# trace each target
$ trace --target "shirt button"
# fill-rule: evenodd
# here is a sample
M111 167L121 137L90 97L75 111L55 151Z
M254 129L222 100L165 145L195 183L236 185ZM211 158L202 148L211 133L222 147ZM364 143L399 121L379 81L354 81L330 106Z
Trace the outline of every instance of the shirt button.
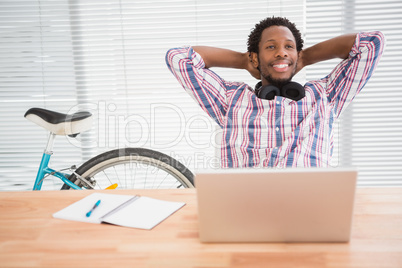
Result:
M276 102L279 106L280 102L279 101Z
M279 131L279 127L276 127L276 131Z

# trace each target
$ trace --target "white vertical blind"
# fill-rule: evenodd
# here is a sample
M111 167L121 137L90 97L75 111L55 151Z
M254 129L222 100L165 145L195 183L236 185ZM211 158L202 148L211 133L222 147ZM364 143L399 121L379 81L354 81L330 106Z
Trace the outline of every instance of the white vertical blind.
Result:
M46 141L47 133L22 117L29 107L42 107L63 112L71 112L81 109L90 110L95 116L95 123L92 130L79 136L77 140L57 137L51 165L57 169L80 163L101 152L124 146L153 148L173 156L194 170L219 165L219 133L215 125L182 89L166 67L164 57L168 48L186 45L209 45L244 51L248 34L258 21L270 15L285 16L295 22L306 38L307 45L350 31L361 30L382 30L388 38L387 51L376 73L354 105L352 114L343 118L337 138L341 149L335 158L335 164L344 165L342 158L362 168L362 183L399 184L401 172L399 165L402 140L398 136L401 111L398 105L400 94L400 65L394 64L401 59L401 1L388 1L377 5L374 1L253 0L249 1L177 0L166 1L98 0L89 1L70 0L48 1L40 0L10 1L2 0L0 7L0 190L30 190ZM328 62L310 68L297 76L297 81L324 76L337 62ZM214 70L227 80L244 81L250 84L258 82L244 71L224 69ZM384 119L395 118L390 123L380 126ZM367 125L374 120L377 124L374 130ZM353 128L352 134L345 131ZM378 127L386 127L384 132ZM380 110L374 113L373 107Z

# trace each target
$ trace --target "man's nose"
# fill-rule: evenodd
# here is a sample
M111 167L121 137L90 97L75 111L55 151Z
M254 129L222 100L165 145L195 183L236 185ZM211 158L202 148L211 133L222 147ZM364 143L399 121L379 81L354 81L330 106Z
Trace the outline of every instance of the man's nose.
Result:
M285 48L283 48L279 47L276 52L276 56L275 54L276 57L281 57L283 58L288 56L288 54Z

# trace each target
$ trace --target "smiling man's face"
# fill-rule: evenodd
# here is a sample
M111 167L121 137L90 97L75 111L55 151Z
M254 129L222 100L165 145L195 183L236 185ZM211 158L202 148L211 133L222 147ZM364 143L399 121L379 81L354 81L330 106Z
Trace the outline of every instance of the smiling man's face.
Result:
M271 26L263 31L259 45L259 53L252 53L253 65L259 68L261 75L262 85L266 85L271 84L280 87L290 81L294 75L296 70L296 65L298 58L298 53L296 47L296 41L291 31L287 27L281 26Z

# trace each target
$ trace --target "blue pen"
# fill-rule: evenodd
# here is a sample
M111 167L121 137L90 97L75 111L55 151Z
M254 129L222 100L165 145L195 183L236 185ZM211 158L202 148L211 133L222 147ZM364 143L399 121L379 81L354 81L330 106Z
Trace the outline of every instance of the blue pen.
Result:
M90 217L91 213L98 207L101 201L102 200L98 200L90 211L86 213L86 217Z

